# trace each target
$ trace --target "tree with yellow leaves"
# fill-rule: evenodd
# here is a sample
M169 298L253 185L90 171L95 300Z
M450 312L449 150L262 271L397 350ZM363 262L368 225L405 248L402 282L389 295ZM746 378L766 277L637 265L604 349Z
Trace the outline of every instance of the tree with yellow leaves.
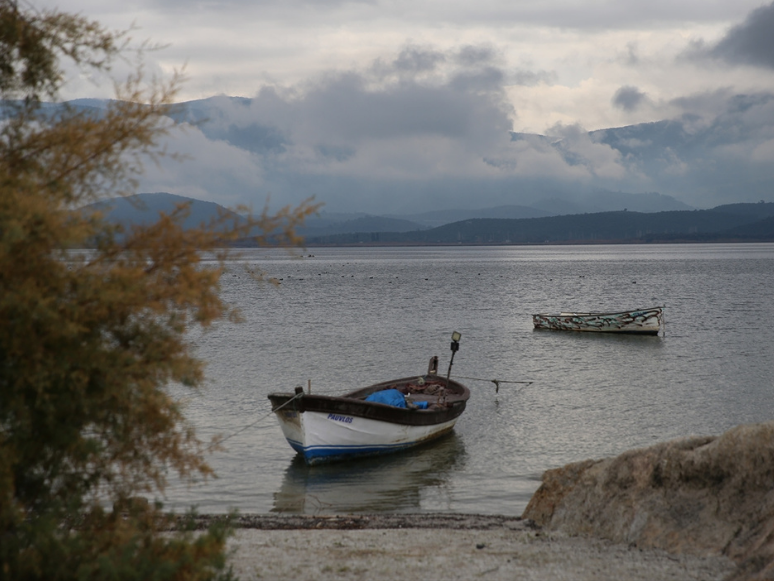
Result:
M297 243L293 228L316 208L309 203L256 219L232 220L226 217L195 230L182 229L185 206L147 226L123 232L96 213L78 212L78 208L103 198L132 193L143 162L157 157L162 138L174 128L168 116L180 78L146 88L139 72L119 87L117 99L97 115L57 101L66 59L83 69L105 71L126 52L124 37L82 17L54 11L41 12L10 0L0 2L0 579L209 579L229 577L224 565L225 530L217 529L200 536L159 534L166 525L159 506L143 506L135 497L162 492L168 469L187 477L212 473L203 456L205 447L163 386L176 381L195 388L203 379L203 368L186 339L187 328L238 315L219 298L220 268L205 267L199 260L203 252L215 253L223 266L230 242L254 234L257 228L285 244Z

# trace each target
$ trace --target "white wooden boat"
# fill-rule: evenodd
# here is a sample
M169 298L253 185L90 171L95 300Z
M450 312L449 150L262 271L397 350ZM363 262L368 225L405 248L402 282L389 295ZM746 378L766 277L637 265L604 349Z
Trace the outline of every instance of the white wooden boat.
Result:
M589 313L563 312L556 314L532 314L534 329L544 329L589 332L598 332L649 335L657 335L663 327L663 306L644 309L618 312L601 312Z
M395 452L423 444L450 432L465 409L470 393L467 387L456 381L437 375L437 357L433 357L427 374L388 381L355 390L340 397L305 393L301 387L296 388L295 393L273 393L268 396L285 438L293 449L302 455L307 464L312 464ZM402 399L406 404L406 408L366 399L389 395Z

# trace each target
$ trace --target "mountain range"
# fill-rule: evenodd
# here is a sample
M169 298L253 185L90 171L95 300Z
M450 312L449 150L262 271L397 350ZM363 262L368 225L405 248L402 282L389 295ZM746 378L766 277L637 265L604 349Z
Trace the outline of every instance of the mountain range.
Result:
M204 201L167 193L144 193L125 197L120 197L104 200L84 206L83 210L89 212L100 211L108 221L120 224L126 228L136 225L147 225L155 222L158 218L161 211L169 216L181 204L188 204L188 216L182 221L183 228L188 229L205 225L221 216L238 219L239 215L213 202Z
M458 210L404 217L320 213L300 230L308 245L418 244L505 244L660 242L689 241L774 241L774 203L759 202L722 205L709 210L675 210L659 212L641 212L626 208L619 211L555 215L534 208L514 206L470 211ZM147 224L156 219L159 211L169 213L180 203L190 203L190 214L183 227L193 227L205 224L227 210L217 204L166 193L153 193L102 201L85 208L103 211L107 219L128 226L132 224ZM432 221L441 224L433 227Z

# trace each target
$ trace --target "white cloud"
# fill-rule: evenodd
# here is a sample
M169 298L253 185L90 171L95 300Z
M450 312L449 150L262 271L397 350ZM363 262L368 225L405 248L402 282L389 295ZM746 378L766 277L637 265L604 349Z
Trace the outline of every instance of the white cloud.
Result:
M165 141L164 146L180 155L181 159L163 159L161 165L146 164L145 172L141 179L140 192L166 192L215 202L230 207L249 202L259 208L269 193L265 188L261 164L247 151L230 145L224 141L207 139L199 129L184 124L178 131L173 131Z

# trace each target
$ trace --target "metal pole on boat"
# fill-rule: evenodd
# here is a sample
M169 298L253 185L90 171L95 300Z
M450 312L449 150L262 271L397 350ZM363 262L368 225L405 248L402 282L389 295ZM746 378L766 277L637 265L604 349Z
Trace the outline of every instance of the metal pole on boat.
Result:
M450 377L451 371L455 354L459 349L459 342L461 338L461 333L454 331L452 334L452 338L451 349L452 353L447 373L447 380L446 385L448 388Z

